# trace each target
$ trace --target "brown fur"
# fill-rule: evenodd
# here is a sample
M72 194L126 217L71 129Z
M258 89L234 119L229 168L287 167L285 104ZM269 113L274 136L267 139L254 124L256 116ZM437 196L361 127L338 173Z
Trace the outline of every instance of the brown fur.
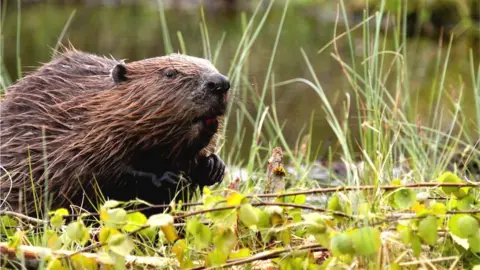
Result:
M200 149L195 147L200 135L200 126L191 123L199 116L214 113L221 124L222 116L217 112L209 112L216 101L208 99L205 94L197 92L204 73L218 73L214 66L206 60L177 54L143 60L126 64L126 82L115 83L112 79L111 71L120 62L70 49L58 55L53 60L9 87L0 108L1 117L0 152L0 165L9 173L1 172L0 187L2 203L6 202L14 209L27 206L27 212L31 210L33 201L32 182L36 193L40 198L46 182L50 193L53 197L53 207L65 206L69 202L80 203L83 191L92 192L92 180L96 179L100 186L109 182L121 187L122 183L117 183L137 153L154 147L162 150L158 160L180 168L186 168L200 156L206 156L214 150L216 135ZM175 70L179 74L173 79L165 78L166 70Z

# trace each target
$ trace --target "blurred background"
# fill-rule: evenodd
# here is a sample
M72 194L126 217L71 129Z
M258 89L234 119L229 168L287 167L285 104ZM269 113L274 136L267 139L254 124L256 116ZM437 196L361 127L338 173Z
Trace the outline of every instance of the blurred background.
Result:
M17 63L21 63L23 73L30 71L43 62L48 62L59 37L63 35L62 43L71 42L77 49L131 61L165 54L159 5L163 5L174 52L182 49L177 37L177 31L182 33L187 54L204 57L200 27L201 19L200 7L204 7L209 36L214 49L219 42L224 42L215 64L222 73L227 72L242 35L242 16L249 17L261 1L255 0L166 0L160 1L110 0L19 1L13 0L1 0L3 61L1 73L5 81L14 82L18 77ZM419 112L432 110L428 106L438 54L445 55L451 36L454 36L444 86L453 96L462 84L464 91L465 111L468 115L470 103L473 115L473 96L469 57L469 53L473 47L474 63L479 64L480 10L479 0L411 0L406 7L397 0L388 0L385 9L390 12L390 16L384 16L383 33L393 32L389 28L399 22L397 18L399 5L406 10L406 35L409 39L408 58L409 82L412 93L417 96ZM331 102L339 112L344 110L345 94L351 90L338 62L331 55L333 46L318 52L335 37L335 24L339 3L334 0L291 0L273 67L276 82L299 77L312 78L299 50L303 48L311 60L316 73ZM284 134L290 144L295 145L303 133L308 133L309 123L313 122L313 144L318 145L335 137L325 119L321 101L316 93L304 85L291 84L276 89L275 102L279 119L285 123ZM249 56L248 77L252 88L261 91L285 1L276 1L264 27ZM348 24L352 27L377 10L380 1L345 0ZM363 35L361 30L353 32L355 52L360 58L363 54ZM347 39L340 39L337 44L338 51L346 57L350 55ZM340 14L336 31L337 35L345 31L345 20ZM248 156L250 143L244 143L242 149L243 156ZM392 44L396 41L387 34L385 44ZM238 132L232 124L226 136ZM252 111L257 107L246 102L245 106ZM251 134L252 127L245 126L246 134ZM17 58L17 37L19 40L18 46L20 59ZM266 104L273 103L269 95ZM394 88L393 82L386 89ZM268 0L260 8L266 8Z

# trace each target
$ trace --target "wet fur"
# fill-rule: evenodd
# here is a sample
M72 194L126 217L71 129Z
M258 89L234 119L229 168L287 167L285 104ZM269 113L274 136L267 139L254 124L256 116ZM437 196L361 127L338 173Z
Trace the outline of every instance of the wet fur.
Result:
M204 105L217 102L198 90L203 74L218 72L207 60L179 55L153 58L122 65L126 72L118 78L112 78L112 70L122 62L70 49L58 55L53 60L8 88L0 108L0 164L8 173L2 171L0 181L1 203L15 210L29 213L33 211L33 190L37 197L39 206L43 206L42 195L47 180L52 209L76 204L88 209L92 208L85 195L95 202L95 187L97 183L104 196L119 200L128 200L138 197L151 203L168 203L175 193L176 187L155 187L148 178L131 176L127 171L136 166L149 172L158 173L168 170L182 171L194 176L193 183L198 184L205 175L195 175L196 164L213 152L217 134L202 134L200 129L191 122L200 115L208 114L212 107ZM167 78L164 73L172 69L177 73L175 78ZM218 116L220 126L223 120ZM48 170L44 170L46 162Z

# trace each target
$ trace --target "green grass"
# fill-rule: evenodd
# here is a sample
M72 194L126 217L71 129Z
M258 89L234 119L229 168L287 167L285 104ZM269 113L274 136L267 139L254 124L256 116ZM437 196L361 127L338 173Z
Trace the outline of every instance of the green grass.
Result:
M364 14L363 27L357 28L349 25L345 4L343 0L339 4L338 24L342 19L346 26L346 35L326 47L322 44L318 44L322 54L329 53L342 68L342 74L348 87L340 97L343 103L341 112L335 109L311 63L318 55L308 54L301 48L291 48L298 51L309 73L307 78L279 78L274 73L277 47L282 43L282 31L289 9L289 0L284 4L281 18L277 21L278 29L261 89L254 89L249 78L249 55L264 27L273 6L273 1L261 1L266 3L263 9L258 5L251 15L242 14L242 34L227 72L235 99L228 108L222 140L217 143L220 154L231 168L243 168L248 176L242 184L239 192L246 194L262 190L267 180L266 169L273 148L279 146L283 149L286 164L298 172L298 181L291 176L286 176L292 185L292 190L320 187L318 182L308 178L308 171L318 165L313 161L319 158L319 148L311 143L314 136L312 126L313 121L327 121L334 133L336 143L328 149L328 160L342 160L347 168L345 179L331 176L349 186L388 185L399 179L407 183L422 183L434 181L445 172L453 157L466 147L475 145L480 133L480 66L471 47L469 57L471 78L458 78L458 84L453 86L444 85L452 60L451 51L454 37L450 38L447 44L440 42L435 63L435 75L431 81L424 82L430 90L427 108L421 106L410 81L414 76L408 68L416 61L401 18L405 19L407 6L399 0L396 14L386 13L385 8L386 1L379 1L379 10L374 15L368 8ZM299 84L307 84L322 102L325 119L312 118L299 133L296 145L289 144L284 135L284 129L288 124L279 119L275 99L277 89L284 86L293 89ZM201 9L200 29L204 56L214 62L222 55L222 46L228 33L223 34L219 40L210 40L208 28L208 18ZM350 192L345 194L354 212L368 204L371 211L377 213L374 208L389 200L378 192ZM162 3L158 4L165 54L174 50ZM155 255L155 249L148 239L137 239L138 255ZM398 244L389 255L392 260L403 258L405 246ZM451 247L450 251L437 250L425 254L433 256L445 256L462 253ZM384 263L371 257L359 263L380 269ZM3 91L12 82L2 68L0 81ZM381 31L384 18L393 19L397 23L389 28L386 33ZM469 103L464 96L474 96L473 115L464 109ZM20 38L16 38L18 74L22 74L19 48ZM344 229L355 227L360 223L370 221L366 218L358 221L345 222ZM178 32L176 37L181 45L181 52L187 52L182 33ZM247 158L239 155L245 142L251 146ZM479 146L466 153L473 159L480 156ZM0 45L0 67L3 67L3 49L5 45L2 34ZM73 12L59 38L60 43L74 17ZM337 49L339 45L349 46L349 55L342 55ZM351 31L362 31L362 42L358 44ZM229 176L217 190L223 190L232 180ZM46 246L38 234L33 244ZM226 129L236 130L234 137L226 137ZM474 193L472 205L478 206L478 193ZM465 171L457 170L458 175L472 179ZM3 9L0 33L3 33L5 13ZM404 173L395 176L393 172L399 168L405 169ZM70 244L69 249L80 249L80 245ZM254 111L247 109L247 104L256 106ZM254 127L250 134L246 126ZM20 32L20 22L16 31ZM449 91L452 86L456 91Z

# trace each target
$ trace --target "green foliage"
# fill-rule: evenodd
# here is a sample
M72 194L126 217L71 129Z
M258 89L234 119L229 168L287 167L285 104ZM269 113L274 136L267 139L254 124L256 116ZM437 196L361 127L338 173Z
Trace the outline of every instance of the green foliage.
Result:
M476 115L467 111L461 90L473 88L474 100L480 100L480 69L471 56L472 87L464 86L464 78L452 86L454 95L446 90L451 45L432 54L439 55L424 62L436 62L432 84L422 81L409 85L415 75L411 68L424 61L412 61L410 47L401 28L383 29L386 10L396 11L391 16L402 15L402 1L380 1L380 9L371 20L361 22L360 35L353 36L352 29L346 20L345 34L336 33L334 49L330 55L342 69L331 72L343 72L345 79L341 86L349 89L334 100L323 87L310 60L309 50L298 50L296 60L302 63L303 71L311 79L297 78L286 81L276 81L285 74L274 74L276 63L284 59L275 56L277 48L281 48L282 26L287 22L287 4L274 23L270 21L273 2L262 5L251 14L244 14L240 40L235 40L238 49L227 52L230 65L228 73L239 108L229 107L225 127L238 132L226 142L219 140L218 149L229 165L245 167L247 176L235 191L226 187L232 180L228 174L223 184L212 190L205 188L198 204L185 211L180 207L171 212L148 217L125 207L137 202L106 201L98 211L99 222L85 220L89 215L75 215L67 222L68 211L62 208L50 213L50 220L33 230L21 218L2 215L0 232L10 248L17 250L22 244L43 245L54 250L62 249L80 253L69 258L72 265L84 269L96 269L97 262L118 269L125 268L125 256L129 255L174 258L182 269L204 266L223 266L232 262L245 266L263 255L281 269L343 269L355 267L366 269L402 269L402 263L421 259L455 256L466 266L480 252L479 205L478 186L436 186L427 184L444 184L463 185L471 182L471 176L458 166L448 171L449 161L460 147L473 144L472 134L478 134L480 119L480 105L475 105ZM300 83L312 89L322 106L329 132L334 135L335 146L328 149L329 159L336 158L343 161L346 166L344 179L331 174L328 180L337 180L350 189L341 190L342 186L330 193L326 202L315 200L327 193L321 191L277 197L270 200L256 194L266 181L265 170L271 149L279 145L285 150L286 162L294 172L288 177L290 189L284 192L318 188L319 183L309 178L307 172L315 166L311 161L321 157L313 147L312 138L317 136L311 127L306 137L294 150L283 129L293 122L282 123L275 97L277 87L294 84L294 90ZM249 57L255 42L262 34L262 29L279 24L264 82L252 84L249 61L256 65L258 60ZM224 35L218 42L218 48L212 48L205 15L202 11L200 28L204 54L214 59L219 58ZM161 7L162 36L166 51L173 51L166 20L167 15ZM417 94L430 91L429 103L426 107L416 104ZM52 269L61 269L67 265L54 257L46 264ZM237 153L245 143L249 149L246 161ZM95 262L82 255L82 250L94 253L99 256ZM324 252L326 259L319 260L313 251L327 249L332 253ZM445 132L444 123L450 123L459 129L458 134L451 129ZM187 50L183 35L178 32L182 50ZM337 51L338 47L350 48L350 54ZM452 110L443 111L443 103L451 104ZM345 13L345 2L340 0L341 13ZM448 262L441 262L439 267L451 268ZM253 104L254 112L248 111L245 104ZM479 154L475 149L470 155ZM395 17L399 23L403 17Z
M416 201L416 194L413 190L407 189L400 189L394 193L394 206L399 209L407 209L413 206Z
M64 223L64 216L67 216L69 213L67 209L62 208L60 209L59 209L54 212L50 213L52 215L50 219L51 226L54 228L59 229Z
M353 246L353 242L351 236L345 233L341 233L332 237L331 243L330 247L331 245L332 252L334 256L338 256L350 254L354 254L355 250Z
M243 204L240 208L238 213L240 221L246 226L249 227L255 226L259 221L259 219L257 213L253 207L249 204Z
M420 221L420 222L418 226L418 235L423 241L429 245L434 245L436 242L438 238L437 227L437 221L436 217L433 216L429 216Z
M77 221L69 224L66 228L66 234L69 238L71 240L80 242L81 244L85 244L90 238L89 230L85 226L82 221Z
M131 238L128 236L124 234L115 234L110 237L108 241L108 246L110 250L117 254L121 256L126 256L130 254L134 248L135 247L133 242Z
M454 234L459 237L462 238L468 238L473 236L476 235L479 229L479 221L475 217L465 214L458 214L450 218L448 225L449 230Z
M13 218L5 215L0 217L0 232L2 235L11 236L15 233L15 227L19 226L18 225L18 221Z
M382 244L380 236L380 231L376 228L368 227L364 227L354 231L351 233L353 246L356 255L373 255L378 251Z
M235 191L224 190L227 196L218 196L208 191L202 195L202 203L183 217L185 224L183 235L177 231L183 227L174 227L175 221L179 217L167 213L154 215L147 218L141 213L120 208L124 203L113 204L107 203L100 208L100 229L95 237L81 218L64 224L68 211L61 209L50 213L51 219L42 237L45 245L53 250L69 248L87 248L92 244L99 257L95 260L79 255L70 259L72 264L88 269L95 269L97 263L122 268L127 255L140 255L152 248L166 245L165 252L176 258L182 269L200 265L208 267L221 266L234 261L248 260L252 257L287 250L280 261L277 256L272 256L272 262L285 269L314 269L321 266L312 258L311 250L299 248L313 240L314 246L327 248L338 265L363 262L378 255L385 242L384 232L396 226L396 236L405 249L411 248L411 255L418 257L427 252L424 245L440 250L479 252L480 234L480 222L476 213L460 213L439 201L427 199L445 190L441 187L428 188L429 196L418 197L416 192L404 192L408 190L425 188L403 186L396 184L398 188L392 191L379 189L379 196L394 197L394 206L401 210L401 215L396 217L390 213L391 199L380 199L367 208L360 204L359 213L373 226L364 226L346 217L339 218L339 212L357 215L346 194L338 192L332 194L323 212L311 211L312 207L302 196L283 196L262 204L261 199ZM10 238L9 246L17 249L28 234L18 229ZM48 260L48 268L61 269L66 266L59 259ZM5 225L19 225L12 217L2 216ZM440 240L440 231L445 231L448 241ZM154 241L157 236L165 237L166 243ZM414 215L407 219L401 219L402 214ZM472 187L469 192L476 194L477 187ZM330 265L336 262L329 260L322 263ZM220 221L219 217L225 217L229 222ZM379 222L386 217L390 222ZM155 228L159 228L162 234L157 234ZM478 204L478 198L474 197L474 204ZM147 246L145 240L151 241ZM395 270L395 264L390 266Z

